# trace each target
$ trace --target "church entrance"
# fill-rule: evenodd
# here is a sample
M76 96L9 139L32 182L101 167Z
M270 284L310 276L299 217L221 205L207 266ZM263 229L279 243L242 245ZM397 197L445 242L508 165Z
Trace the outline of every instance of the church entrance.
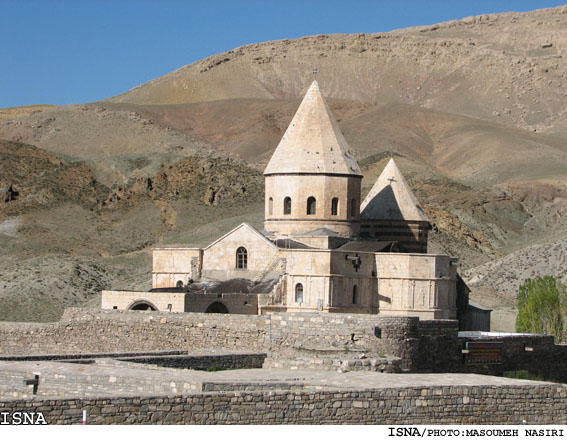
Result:
M209 313L219 313L228 314L229 312L225 305L221 302L217 301L208 306L207 310L204 312Z

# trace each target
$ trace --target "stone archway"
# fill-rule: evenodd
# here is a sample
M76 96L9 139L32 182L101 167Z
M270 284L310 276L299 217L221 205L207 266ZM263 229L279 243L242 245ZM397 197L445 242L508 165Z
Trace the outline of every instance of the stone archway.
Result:
M130 310L153 311L159 311L157 307L151 302L147 300L142 299L140 300L135 301L129 305L127 309Z
M219 313L228 314L229 312L227 308L222 302L216 301L209 305L205 312L208 313Z

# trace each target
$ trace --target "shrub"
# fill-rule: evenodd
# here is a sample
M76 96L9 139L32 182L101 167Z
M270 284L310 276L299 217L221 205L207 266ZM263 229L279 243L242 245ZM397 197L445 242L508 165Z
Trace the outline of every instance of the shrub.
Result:
M210 365L207 369L208 372L214 372L218 371L225 370L224 368L216 364Z
M529 333L546 334L555 336L557 342L565 342L567 335L567 325L565 316L567 312L567 286L550 276L546 276L533 279L527 279L520 287L518 295L518 314L516 322L516 331Z

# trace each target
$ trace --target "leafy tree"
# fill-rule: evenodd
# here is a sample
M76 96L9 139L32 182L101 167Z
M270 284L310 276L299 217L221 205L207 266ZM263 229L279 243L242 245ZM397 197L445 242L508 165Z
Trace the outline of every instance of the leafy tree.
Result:
M567 286L554 278L550 276L546 276L533 279L526 279L520 287L518 297L518 314L516 322L516 331L521 332L554 335L556 338L556 342L565 342L567 339Z

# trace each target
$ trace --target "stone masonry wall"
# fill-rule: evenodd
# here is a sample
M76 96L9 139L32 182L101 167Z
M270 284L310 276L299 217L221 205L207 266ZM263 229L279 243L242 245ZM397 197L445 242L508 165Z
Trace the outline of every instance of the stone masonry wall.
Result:
M418 322L418 336L419 340L418 351L416 358L417 370L424 372L454 372L458 371L461 363L460 349L458 335L458 322L453 320L431 320Z
M25 400L15 400L0 402L0 412L26 411L31 412L42 412L49 424L81 424L82 411L86 409L88 424L326 424L522 424L567 423L567 386L543 384L534 386L508 386L498 387L482 386L424 387L352 391L260 391L213 393L152 397L143 397Z
M523 370L556 381L567 381L567 346L554 345L552 337L534 336L495 338L504 342L504 359L501 365L464 365L461 353L465 340L457 338L457 321L447 320L421 321L415 317L350 314L300 313L272 313L265 316L222 314L145 312L137 311L92 310L72 308L66 311L60 322L48 324L28 323L0 323L0 355L61 354L158 351L216 349L258 352L270 352L272 358L293 358L300 349L331 350L357 349L401 358L403 370L414 372L469 372L501 375L505 371Z
M402 359L402 369L413 371L418 369L433 370L428 364L433 358L422 357L419 364L419 320L414 317L394 317L360 314L288 313L274 313L262 316L190 313L168 313L136 311L94 310L71 308L66 311L60 322L47 324L0 323L0 355L56 354L113 352L187 350L219 348L224 349L279 353L299 349L342 350L347 347L391 355ZM456 322L448 321L444 327L429 326L428 348L437 339L450 340L452 334L456 334ZM449 351L444 348L439 353L440 360L445 359Z
M262 368L266 354L219 354L215 355L195 355L189 356L183 355L161 356L145 356L121 358L120 360L136 363L146 364L172 368L200 370L217 369L243 369Z
M265 346L266 318L261 316L191 313L165 313L138 311L92 310L72 308L66 310L60 322L45 324L13 323L0 323L0 355L48 354L149 351L184 350L223 348L256 351L260 352Z

